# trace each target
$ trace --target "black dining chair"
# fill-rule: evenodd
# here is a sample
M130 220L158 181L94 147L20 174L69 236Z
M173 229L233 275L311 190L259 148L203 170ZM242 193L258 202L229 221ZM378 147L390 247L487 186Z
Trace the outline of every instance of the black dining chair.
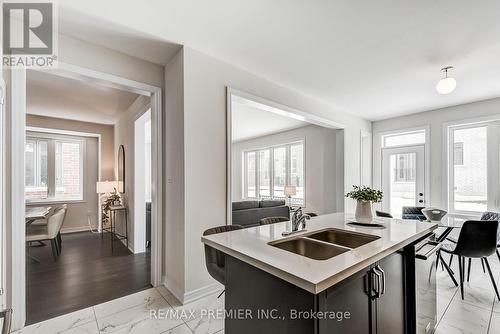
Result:
M490 221L495 220L500 222L500 213L491 211L485 211L481 216L480 220L483 221ZM497 245L496 254L500 262L500 253L498 249L500 246L500 231L498 231L497 238ZM457 243L457 237L453 236L449 236L445 239L453 243ZM470 269L471 263L471 259L469 259L468 264L468 274L467 281L469 281L471 267ZM451 266L453 259L454 255L450 255L449 264L449 266ZM485 272L485 268L484 261L481 261L483 272Z
M272 224L289 221L290 219L286 217L268 217L260 219L260 225L267 225Z
M222 252L206 244L205 245L205 257L207 270L210 275L217 281L225 286L225 280L226 276L225 269L225 254ZM204 231L203 236L205 236L237 230L243 229L243 227L239 225L224 225L211 228ZM224 290L219 296L223 294Z
M376 210L375 212L377 217L389 218L393 218L392 214L385 212Z
M426 208L424 207L404 206L402 208L402 219L413 220L417 220L424 221L427 219L423 213L422 214L422 209Z
M462 299L464 299L465 258L480 258L484 263L487 269L497 297L500 301L500 296L488 260L488 256L494 254L497 248L497 234L499 222L495 220L491 221L474 221L470 220L465 222L462 227L456 244L443 244L439 251L458 256L461 294Z

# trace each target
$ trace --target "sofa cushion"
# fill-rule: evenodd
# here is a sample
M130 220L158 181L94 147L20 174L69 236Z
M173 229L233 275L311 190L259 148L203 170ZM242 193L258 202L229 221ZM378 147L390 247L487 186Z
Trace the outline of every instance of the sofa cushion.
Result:
M262 218L273 217L285 217L289 219L290 215L288 206L281 206L261 208L255 208L243 210L236 210L232 212L232 224L240 225L246 228L260 225L260 221Z
M285 201L283 200L263 200L259 202L259 207L263 208L270 207L284 206L285 205Z
M232 211L243 210L257 208L259 207L259 201L253 200L247 200L249 201L244 201L232 202Z

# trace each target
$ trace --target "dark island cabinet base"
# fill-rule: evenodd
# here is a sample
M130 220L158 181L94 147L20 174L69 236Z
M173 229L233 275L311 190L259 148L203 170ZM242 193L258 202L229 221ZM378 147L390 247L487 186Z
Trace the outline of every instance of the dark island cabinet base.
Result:
M405 258L413 253L401 251L388 256L372 266L363 269L336 285L318 294L313 294L244 262L230 256L226 256L226 281L225 304L226 311L225 334L343 334L388 333L392 334L405 333L413 333L413 331L405 328L405 310L415 308L405 304L405 291L412 291L404 282L405 271L409 271L405 265ZM377 278L375 265L385 273L385 284ZM413 301L412 297L406 300ZM382 283L384 288L382 293Z

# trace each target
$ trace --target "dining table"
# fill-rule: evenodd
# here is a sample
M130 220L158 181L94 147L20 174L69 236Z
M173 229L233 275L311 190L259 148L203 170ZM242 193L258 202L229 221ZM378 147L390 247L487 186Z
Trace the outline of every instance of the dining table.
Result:
M25 208L25 220L26 226L27 226L31 225L34 221L42 219L46 219L49 215L51 210L51 206L31 206ZM37 263L41 262L35 257L31 255L27 251L26 255L28 258ZM41 246L45 246L44 242L39 241L39 242Z
M439 227L444 229L444 230L438 237L437 235L437 240L438 242L442 242L446 240L446 239L449 235L454 229L460 229L463 225L468 219L463 218L459 217L449 216L448 215L444 217L439 221L430 221L433 223L437 223Z
M25 212L25 221L28 226L36 220L42 219L46 219L51 211L51 207L49 206L34 206L32 207L26 207Z
M459 217L451 216L447 215L438 221L429 221L433 223L437 223L439 228L444 228L443 232L436 236L436 242L440 244L446 241L447 238L451 232L456 229L460 229L467 220L467 219ZM458 286L458 283L454 277L454 273L447 263L443 258L441 252L438 252L438 260L436 263L436 267L440 261L442 266L442 267L446 269L455 286Z

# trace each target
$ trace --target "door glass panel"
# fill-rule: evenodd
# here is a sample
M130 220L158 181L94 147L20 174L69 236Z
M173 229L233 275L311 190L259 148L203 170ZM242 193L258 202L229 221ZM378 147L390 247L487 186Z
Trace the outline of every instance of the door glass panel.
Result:
M453 175L453 181L454 209L458 211L467 211L482 212L487 210L487 126L453 130Z
M416 197L417 153L403 153L401 154L390 154L390 161L389 191L390 201L390 212L397 216L401 215L403 206L416 206Z

